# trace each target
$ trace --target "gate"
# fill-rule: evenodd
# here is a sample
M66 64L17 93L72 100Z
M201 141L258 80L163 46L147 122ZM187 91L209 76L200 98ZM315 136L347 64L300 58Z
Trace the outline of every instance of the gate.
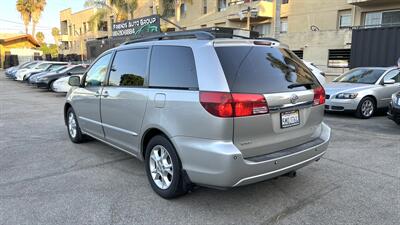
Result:
M352 34L351 59L350 57L350 68L373 66L382 67L393 66L397 64L397 60L400 56L400 26L396 26L394 27L364 28L359 28L353 29Z

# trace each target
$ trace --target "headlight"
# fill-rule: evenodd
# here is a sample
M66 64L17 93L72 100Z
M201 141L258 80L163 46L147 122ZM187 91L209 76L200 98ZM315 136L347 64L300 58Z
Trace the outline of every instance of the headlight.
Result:
M40 81L45 81L49 79L47 77L43 77L38 79Z
M340 99L354 99L356 98L358 94L356 93L341 93L335 96L337 97L335 98Z
M393 104L396 104L400 106L400 96L398 96L395 94L392 95L392 100Z

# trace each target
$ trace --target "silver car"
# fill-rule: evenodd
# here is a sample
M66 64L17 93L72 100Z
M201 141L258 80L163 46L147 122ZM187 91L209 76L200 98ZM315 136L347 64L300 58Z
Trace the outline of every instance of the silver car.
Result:
M388 107L393 93L400 91L400 68L394 67L385 68L379 67L364 67L351 70L336 78L333 82L326 85L326 101L325 110L330 111L350 111L355 112L355 115L360 118L367 119L373 116L377 109L384 109Z
M165 198L172 198L186 193L194 184L219 188L237 187L287 174L294 175L296 170L322 157L327 149L330 138L330 128L322 122L324 112L325 92L311 72L294 53L272 41L239 39L219 39L206 32L191 32L185 33L184 39L175 40L181 34L167 35L168 40L163 40L163 34L155 41L142 40L127 43L104 53L93 63L81 80L75 75L68 80L72 87L67 96L64 113L70 139L76 143L82 142L86 136L90 136L145 161L145 168L149 182L156 193Z

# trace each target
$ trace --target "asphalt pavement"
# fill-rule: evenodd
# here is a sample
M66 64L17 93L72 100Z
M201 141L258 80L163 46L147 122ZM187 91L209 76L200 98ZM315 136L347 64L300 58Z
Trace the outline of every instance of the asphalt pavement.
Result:
M295 178L284 177L255 184L223 191L200 187L188 195L172 200L164 200L152 191L145 175L144 164L133 157L97 141L92 141L82 144L73 144L68 138L63 119L63 107L65 96L30 87L22 83L9 80L0 71L0 225L41 224L55 225L62 224L80 225L87 224L219 224L304 224L317 225L340 224L346 225L355 224L394 225L400 222L400 127L382 115L366 120L356 119L350 115L336 114L326 115L325 122L332 127L332 139L327 153L321 160L298 171Z

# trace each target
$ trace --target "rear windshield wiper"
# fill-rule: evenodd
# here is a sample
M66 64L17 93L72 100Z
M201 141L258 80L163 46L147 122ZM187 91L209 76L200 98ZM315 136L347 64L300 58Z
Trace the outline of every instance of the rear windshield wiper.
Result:
M291 89L304 86L304 87L309 88L311 88L311 85L313 85L313 83L295 83L290 85L289 84L288 88Z

